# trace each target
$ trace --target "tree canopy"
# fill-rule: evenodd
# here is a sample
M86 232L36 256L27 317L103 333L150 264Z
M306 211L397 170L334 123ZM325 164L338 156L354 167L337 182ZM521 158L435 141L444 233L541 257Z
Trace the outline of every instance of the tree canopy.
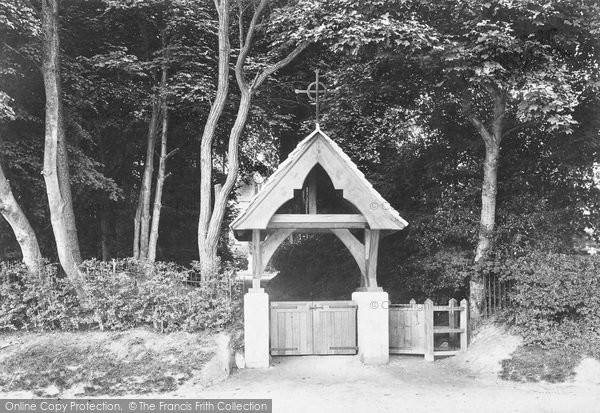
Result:
M235 213L235 190L257 172L267 176L315 123L312 105L293 91L312 82L314 69L319 69L329 92L322 105L321 127L336 140L386 198L412 224L402 233L384 239L379 276L389 285L399 282L396 274L412 274L409 291L428 293L436 288L465 288L466 269L474 260L523 255L531 251L578 252L577 237L598 238L600 191L594 173L600 158L600 6L594 0L449 0L215 1L158 0L138 1L102 0L78 1L62 0L59 15L61 93L73 205L82 256L107 259L133 255L135 215L146 187L148 212L155 203L156 181L162 158L165 162L156 259L187 263L200 257L202 240L217 236L217 252L223 262L234 260L226 227ZM45 98L42 55L43 41L41 1L12 0L0 3L0 163L16 198L37 236L43 256L58 258L43 172L44 158ZM19 245L7 222L0 220L0 259L21 259ZM165 152L160 154L162 118L167 118Z

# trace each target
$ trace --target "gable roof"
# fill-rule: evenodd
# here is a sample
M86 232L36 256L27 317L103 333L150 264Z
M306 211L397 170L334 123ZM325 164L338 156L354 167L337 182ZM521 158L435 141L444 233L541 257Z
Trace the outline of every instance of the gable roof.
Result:
M232 222L231 227L234 231L254 229L266 229L271 218L281 205L293 197L293 190L301 188L308 173L318 162L326 170L335 188L343 190L343 197L352 203L366 219L370 229L393 231L401 230L409 224L399 214L373 187L356 165L343 151L340 147L318 127L300 142L263 185L260 191L253 197L247 209Z

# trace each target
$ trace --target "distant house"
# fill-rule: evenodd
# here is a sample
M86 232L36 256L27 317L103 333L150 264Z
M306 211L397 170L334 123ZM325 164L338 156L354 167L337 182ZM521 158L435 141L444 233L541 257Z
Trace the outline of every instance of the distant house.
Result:
M247 209L255 195L259 192L265 179L257 172L255 172L250 180L244 183L236 190L238 215L243 213ZM232 231L230 231L229 236L232 251L239 256L246 256L248 260L248 267L240 274L242 277L247 275L251 277L252 259L248 243L239 241L235 238Z
M573 246L576 251L593 255L600 253L600 245L594 239L594 230L590 228L586 228L572 236ZM593 176L593 180L597 188L600 188L600 163L594 163L592 171ZM589 215L591 211L584 211L584 214Z
M600 245L594 241L593 236L593 230L586 228L586 230L576 233L572 238L573 243L573 247L577 252L582 253L586 253L592 255L600 253Z

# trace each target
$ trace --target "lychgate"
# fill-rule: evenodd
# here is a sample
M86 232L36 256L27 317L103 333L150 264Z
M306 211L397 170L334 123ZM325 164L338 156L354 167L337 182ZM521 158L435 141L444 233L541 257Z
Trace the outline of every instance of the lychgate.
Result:
M377 285L377 264L379 241L381 237L404 228L408 224L373 187L341 148L318 127L298 144L296 148L263 185L245 211L230 225L237 240L251 242L253 285L244 297L245 356L247 367L269 367L270 349L281 347L270 347L270 306L268 296L260 286L260 280L266 266L277 248L284 240L295 232L312 233L330 232L336 235L348 249L360 269L361 279L360 287L352 294L350 308L356 308L356 345L328 345L342 355L351 347L356 349L362 361L368 364L386 363L389 359L388 295ZM288 324L294 328L303 326L295 321ZM308 344L304 343L302 349L308 349ZM318 340L327 340L319 336ZM314 329L314 323L309 327Z

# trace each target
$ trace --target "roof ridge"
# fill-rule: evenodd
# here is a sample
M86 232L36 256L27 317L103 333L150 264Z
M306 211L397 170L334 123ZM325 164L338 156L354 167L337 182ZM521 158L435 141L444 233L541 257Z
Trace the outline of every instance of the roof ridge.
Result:
M294 165L296 160L301 159L301 154L310 148L310 143L315 137L320 135L335 154L341 158L342 163L346 165L361 183L365 185L366 189L371 195L381 206L382 212L389 215L403 226L409 225L400 215L383 197L373 186L354 162L331 137L321 130L320 126L317 124L314 130L297 144L296 148L289 153L287 157L267 179L258 193L253 196L246 210L242 213L231 223L230 227L235 227L237 223L253 212L262 201L256 204L257 199L264 200L273 189L281 174L282 174Z

